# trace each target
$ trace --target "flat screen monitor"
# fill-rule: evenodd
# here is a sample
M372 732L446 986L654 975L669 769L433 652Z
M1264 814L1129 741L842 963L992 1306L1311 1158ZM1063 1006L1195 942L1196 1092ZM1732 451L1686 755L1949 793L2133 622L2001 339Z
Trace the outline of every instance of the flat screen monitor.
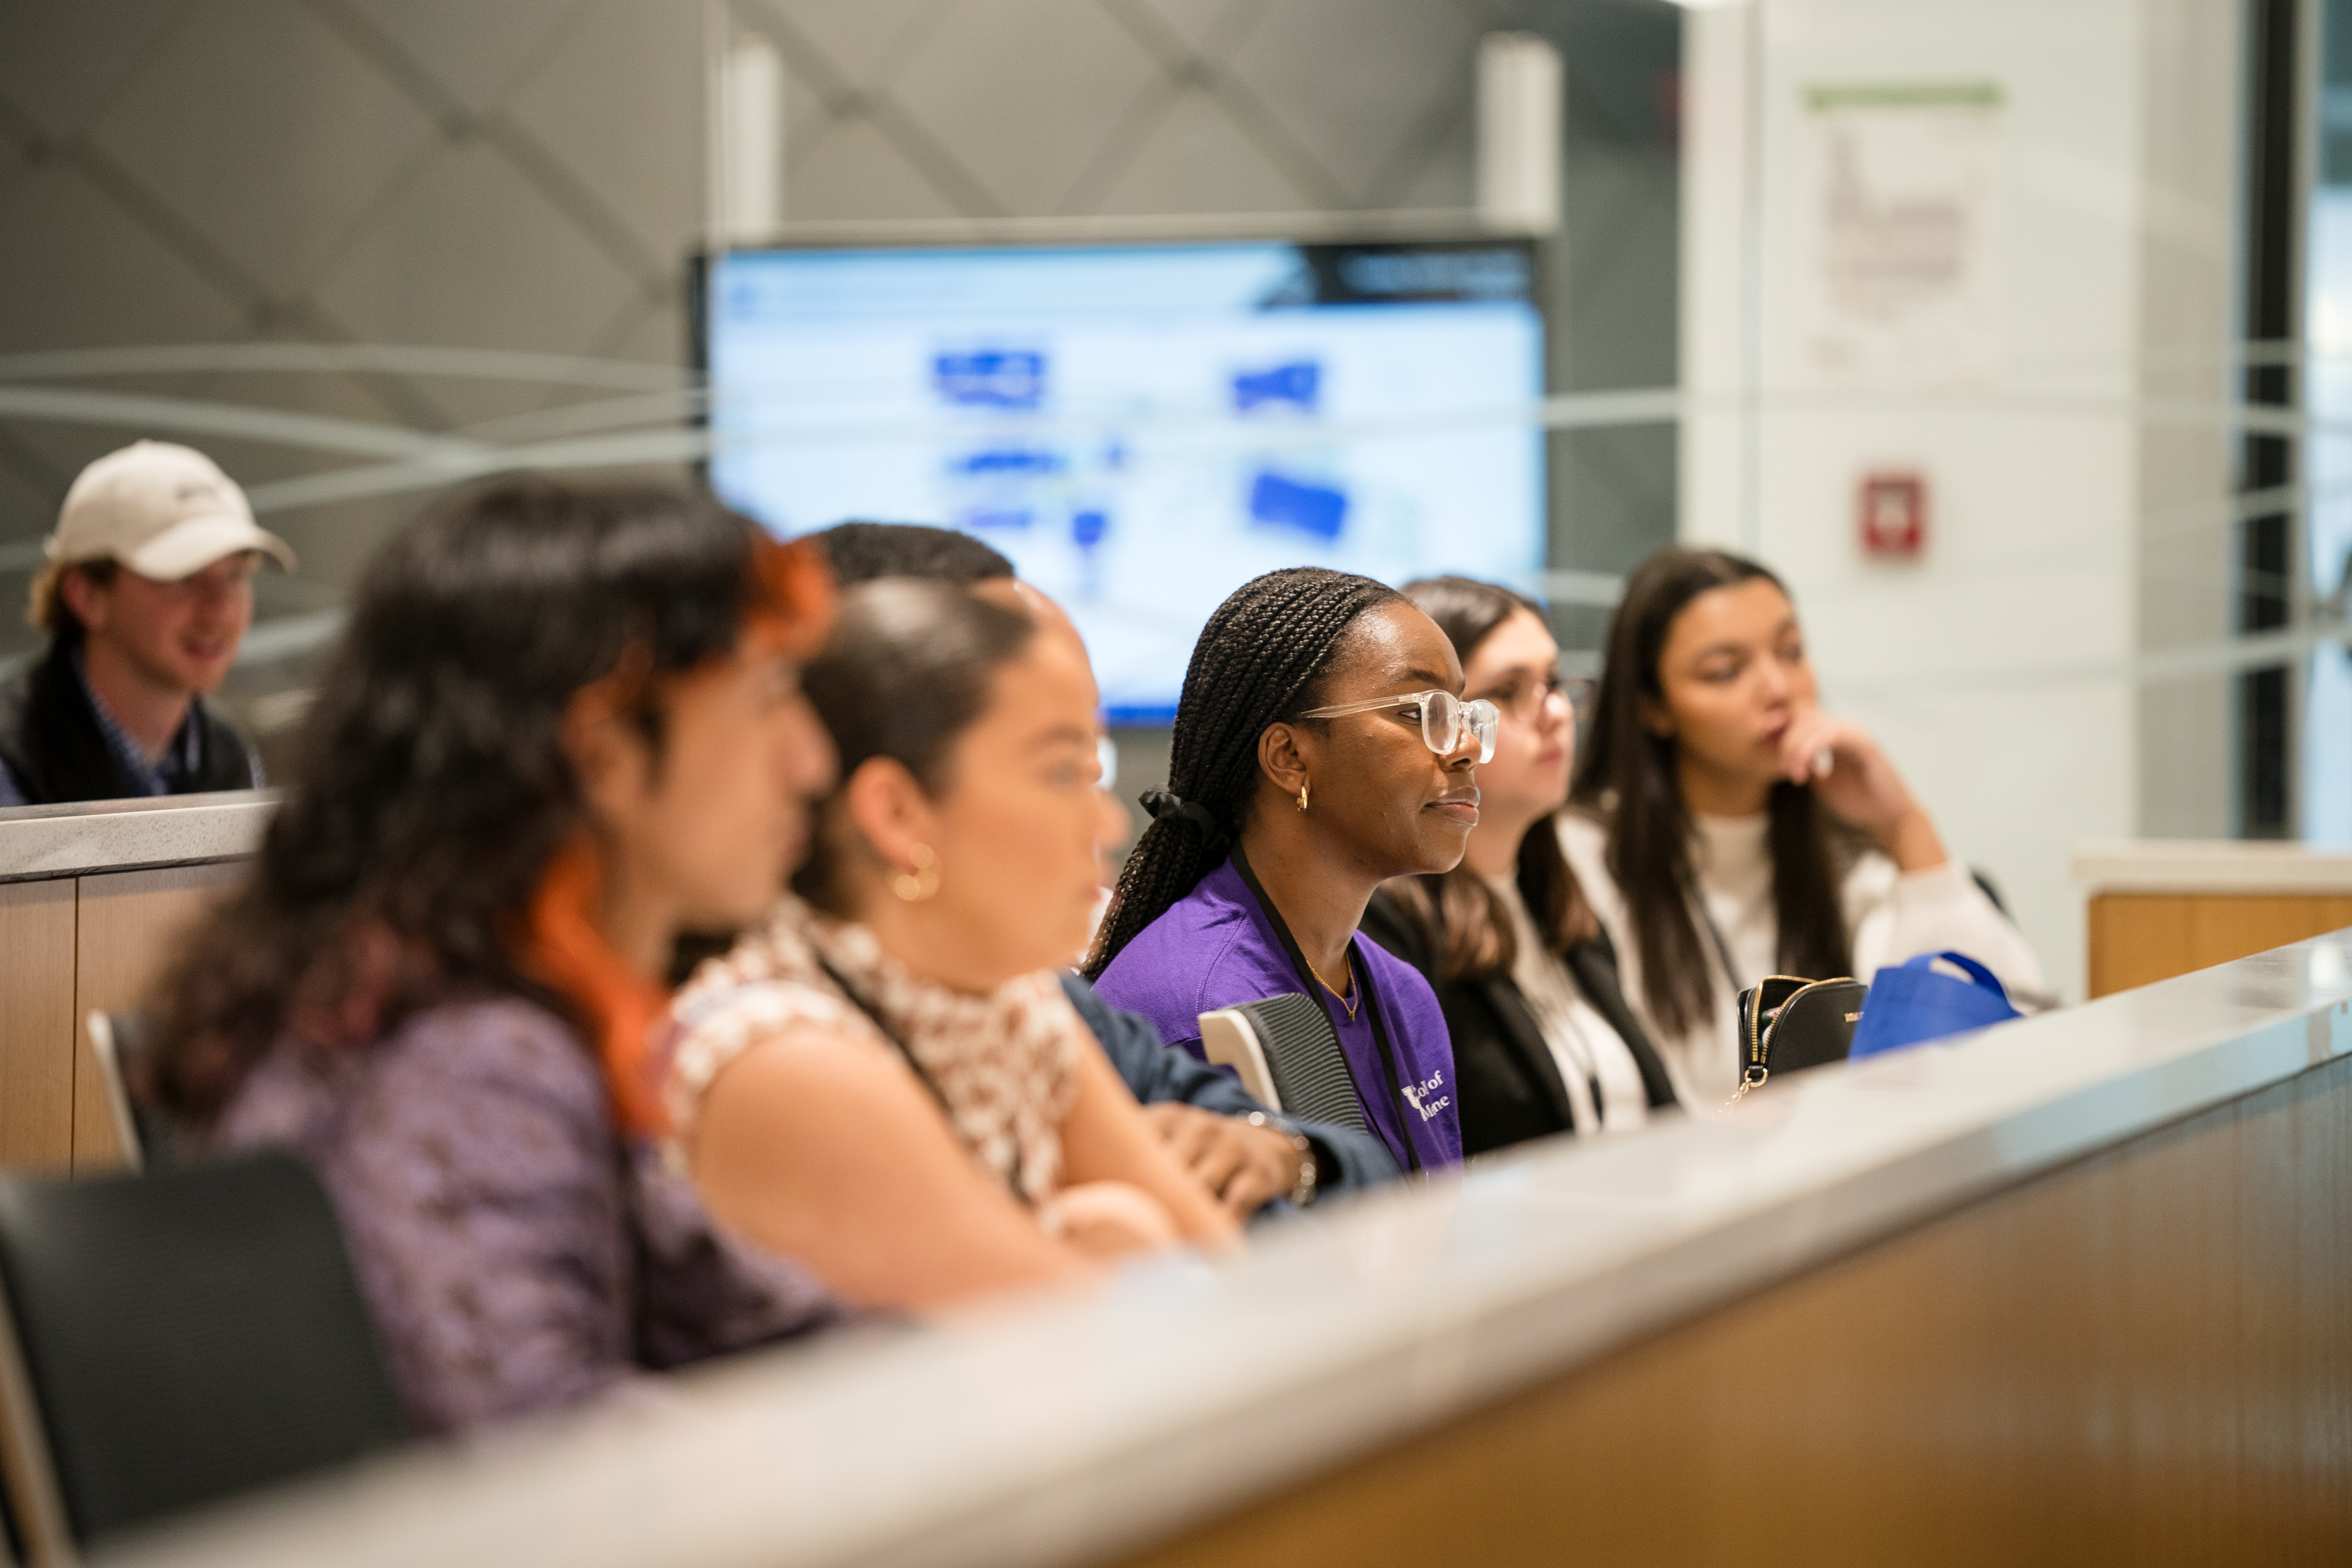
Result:
M1519 582L1541 569L1546 534L1542 438L1528 410L1543 391L1544 341L1530 247L1515 241L1345 245L1251 242L968 248L783 248L725 252L709 262L699 315L710 388L711 483L720 497L788 537L853 519L943 523L981 536L1066 607L1088 642L1111 722L1161 723L1172 717L1192 644L1218 602L1249 578L1281 566L1323 564L1396 584L1442 571Z

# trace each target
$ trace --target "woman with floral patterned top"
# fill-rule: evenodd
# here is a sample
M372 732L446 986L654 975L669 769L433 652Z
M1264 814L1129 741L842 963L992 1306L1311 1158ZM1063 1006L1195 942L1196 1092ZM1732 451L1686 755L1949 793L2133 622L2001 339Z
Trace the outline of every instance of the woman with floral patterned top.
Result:
M1097 805L1097 689L1074 640L1039 636L1032 617L944 584L897 579L847 592L834 639L807 672L807 691L841 752L842 784L820 812L814 854L771 921L699 973L678 998L667 1092L677 1144L711 1212L753 1242L802 1261L844 1297L870 1305L929 1309L992 1292L1087 1278L1106 1258L1176 1243L1225 1245L1235 1222L1156 1136L1059 984L1055 973L1083 943L1093 917L1103 816Z

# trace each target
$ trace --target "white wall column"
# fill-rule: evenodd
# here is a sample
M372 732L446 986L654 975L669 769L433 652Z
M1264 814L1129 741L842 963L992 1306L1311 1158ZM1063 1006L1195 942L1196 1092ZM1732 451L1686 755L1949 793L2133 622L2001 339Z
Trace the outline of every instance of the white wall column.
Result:
M2179 0L1759 0L1693 12L1686 25L1684 371L1694 405L1683 439L1682 537L1748 547L1787 577L1800 601L1829 704L1873 726L1935 816L1956 856L1992 875L2063 992L2082 994L2082 907L2067 869L2076 842L2140 830L2141 538L2156 510L2210 528L2190 548L2219 581L2226 562L2227 437L2217 422L2230 339L2231 174L2211 154L2235 143L2235 7ZM1927 545L1915 560L1874 558L1863 549L1858 507L1864 478L1916 477L1927 495ZM2200 426L2144 420L2144 397L2189 389L2217 415Z

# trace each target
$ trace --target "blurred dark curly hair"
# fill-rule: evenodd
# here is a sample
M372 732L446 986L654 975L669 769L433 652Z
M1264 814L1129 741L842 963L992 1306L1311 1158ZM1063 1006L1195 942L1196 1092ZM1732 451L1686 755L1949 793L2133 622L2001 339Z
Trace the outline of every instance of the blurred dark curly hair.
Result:
M408 1013L454 993L520 993L570 1016L574 1009L517 969L516 930L553 856L583 819L578 783L558 737L572 696L629 660L645 678L633 718L659 748L661 720L653 681L733 649L761 586L758 526L701 494L660 487L583 487L536 480L506 483L455 500L402 530L374 561L357 592L349 626L299 737L290 790L272 821L250 876L181 951L152 998L155 1041L140 1090L198 1122L217 1112L255 1060L284 1033L329 1045L374 1037Z

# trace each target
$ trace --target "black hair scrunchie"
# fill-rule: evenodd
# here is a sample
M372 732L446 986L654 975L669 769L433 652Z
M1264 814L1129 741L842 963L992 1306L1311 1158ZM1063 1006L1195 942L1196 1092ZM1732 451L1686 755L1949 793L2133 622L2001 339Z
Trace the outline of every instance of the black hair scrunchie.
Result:
M1155 821L1177 820L1191 824L1202 838L1205 853L1213 859L1220 858L1230 838L1215 816L1202 805L1184 800L1164 788L1153 788L1141 793L1138 801Z

